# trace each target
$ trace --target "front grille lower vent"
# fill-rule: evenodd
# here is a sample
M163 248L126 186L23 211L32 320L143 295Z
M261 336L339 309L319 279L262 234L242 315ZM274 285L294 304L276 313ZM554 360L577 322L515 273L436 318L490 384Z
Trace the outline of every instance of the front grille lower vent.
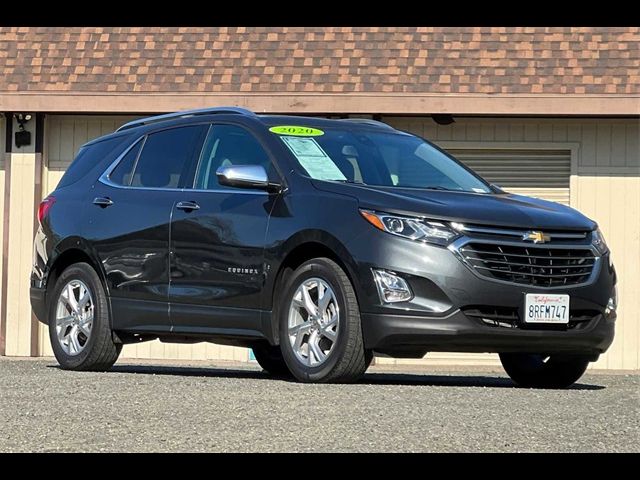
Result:
M473 242L465 244L458 250L466 262L476 271L483 276L512 283L542 287L556 287L582 284L588 280L593 270L596 258L591 250L587 248L565 248L518 246L478 242Z
M595 319L600 313L594 310L571 310L568 325L554 324L523 324L520 319L518 308L493 306L468 306L461 309L465 315L481 322L485 325L492 327L497 327L517 329L546 329L551 330L580 329L587 327L591 321Z

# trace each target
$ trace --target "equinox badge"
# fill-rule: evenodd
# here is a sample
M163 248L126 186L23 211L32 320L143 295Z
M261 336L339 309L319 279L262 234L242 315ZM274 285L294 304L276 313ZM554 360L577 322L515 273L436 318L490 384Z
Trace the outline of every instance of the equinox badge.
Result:
M545 243L550 240L550 236L545 234L540 231L529 231L523 234L522 240L527 241L531 241L536 244L541 243Z

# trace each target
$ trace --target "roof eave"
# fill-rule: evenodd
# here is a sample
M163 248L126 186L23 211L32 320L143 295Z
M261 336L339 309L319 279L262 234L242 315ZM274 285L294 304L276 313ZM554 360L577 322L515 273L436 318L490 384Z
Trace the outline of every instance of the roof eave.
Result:
M526 115L633 116L640 115L640 95L603 94L430 94L396 93L263 93L159 93L43 92L30 91L26 92L0 92L0 111L58 112L63 113L155 113L218 106L238 106L260 113L346 113L400 115L415 115L437 113L446 113L462 115Z

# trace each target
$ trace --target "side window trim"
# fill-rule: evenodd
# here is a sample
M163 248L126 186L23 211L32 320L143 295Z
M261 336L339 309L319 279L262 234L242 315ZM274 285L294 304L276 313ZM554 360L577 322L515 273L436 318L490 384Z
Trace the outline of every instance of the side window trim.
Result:
M200 152L197 158L197 163L192 183L191 189L197 191L196 186L200 172L202 164L203 156L205 152L207 145L207 141L212 131L216 124L214 123L210 123L203 141Z
M134 162L129 180L127 187L131 187L131 184L133 180L136 170L138 166L138 162L143 150L147 140L148 136L149 135L145 135L142 139L141 142L142 142L139 149Z
M146 140L147 134L139 137L126 148L112 163L103 173L98 179L101 183L118 188L136 188L129 186L133 177L133 172L134 172L143 147ZM131 178L129 180L129 185L121 185L111 181L110 176L127 154L141 142L143 142L136 156L132 170Z
M145 143L142 144L137 156L130 180L128 185L122 185L112 182L109 178L109 176L131 149L135 147L140 141L146 142L146 139L150 133L166 130L167 128L143 134L130 144L112 163L97 180L101 183L114 188L122 189L181 192L212 193L230 193L229 189L212 189L178 188L144 187L131 186L133 175L143 148ZM196 168L198 169L200 165L201 157L204 151L206 139L211 128L215 125L234 125L243 128L252 135L265 151L270 161L274 166L282 182L284 182L284 178L280 171L279 167L275 161L271 152L265 145L260 138L256 137L251 130L241 124L234 122L221 121L223 122L208 123L208 127L201 149L200 154L197 158L198 164ZM268 192L260 190L240 189L232 192L236 194L257 195L269 195ZM192 184L194 188L197 178L197 171L193 179ZM178 128L183 125L173 127L169 128Z

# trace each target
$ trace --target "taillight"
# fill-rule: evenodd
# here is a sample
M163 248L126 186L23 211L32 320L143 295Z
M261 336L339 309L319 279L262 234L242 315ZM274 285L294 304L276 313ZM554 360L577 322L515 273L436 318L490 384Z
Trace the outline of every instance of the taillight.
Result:
M47 214L50 208L52 207L56 200L54 196L48 196L41 202L38 208L38 220L41 224L44 218Z

